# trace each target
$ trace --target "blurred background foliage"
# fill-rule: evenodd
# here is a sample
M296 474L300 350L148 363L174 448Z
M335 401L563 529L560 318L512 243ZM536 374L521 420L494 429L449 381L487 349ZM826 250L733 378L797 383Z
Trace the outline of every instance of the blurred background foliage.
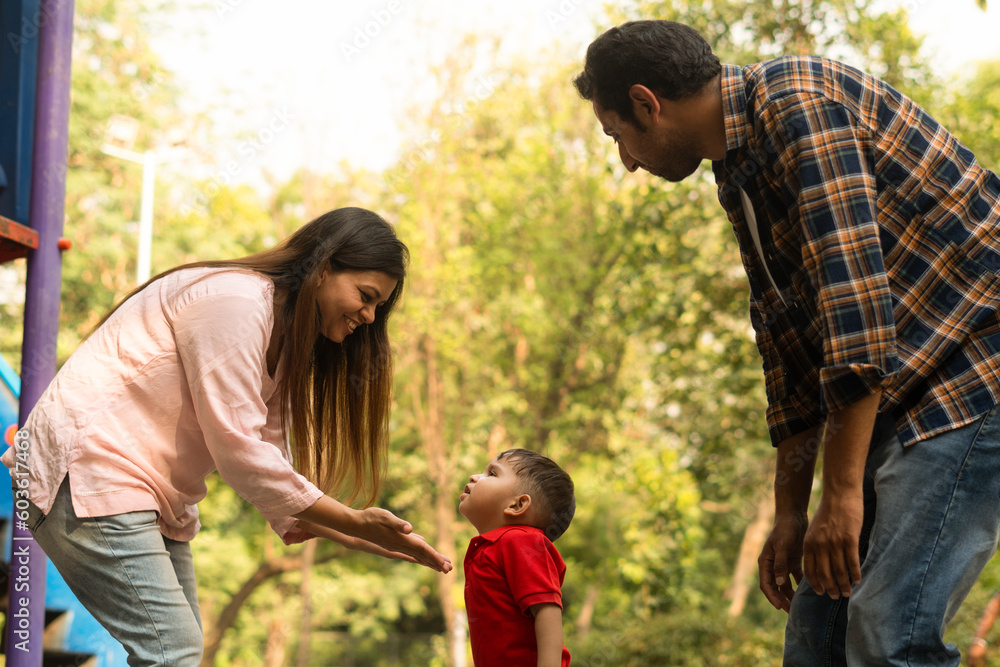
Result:
M565 627L574 665L779 665L784 618L756 590L756 555L770 526L772 453L764 425L760 365L746 314L748 291L736 246L706 167L683 183L669 184L640 173L627 178L615 152L570 82L580 64L561 57L494 67L489 96L475 95L475 67L497 52L473 36L433 73L442 93L436 103L413 112L412 142L385 173L370 173L343 165L327 174L301 172L267 191L192 179L173 169L158 184L153 273L195 259L241 256L266 248L324 210L352 204L372 208L396 224L413 257L406 298L393 327L397 354L391 466L381 505L409 519L434 546L460 564L472 531L455 509L464 480L504 448L525 447L545 452L569 470L577 483L578 516L558 545L567 562ZM321 544L284 548L255 511L216 478L202 507L204 532L194 541L207 642L206 665L458 665L465 654L461 568L446 576ZM60 359L66 359L106 310L134 286L140 169L99 151L111 113L133 116L145 128L134 149L152 148L153 135L194 143L210 129L176 110L177 89L142 35L170 7L130 0L77 0L66 233L76 245L65 257ZM922 58L905 11L883 12L871 0L716 0L710 3L635 0L612 3L593 34L629 18L664 18L690 23L706 35L726 62L747 63L785 53L830 55L877 74L924 104L992 169L1000 168L1000 62L983 62L968 80L940 81ZM1000 583L1000 569L992 562L948 631L964 649L982 606ZM16 298L1 304L0 353L19 366L21 305ZM23 284L23 259L4 269L4 281Z

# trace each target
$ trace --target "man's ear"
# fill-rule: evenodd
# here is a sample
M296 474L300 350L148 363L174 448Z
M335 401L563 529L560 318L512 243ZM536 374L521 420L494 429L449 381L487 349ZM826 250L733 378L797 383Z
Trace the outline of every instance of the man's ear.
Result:
M629 96L632 101L634 114L642 126L647 127L660 114L661 104L659 99L656 94L647 87L640 84L633 84L629 90Z
M527 494L520 494L510 502L508 506L504 510L505 517L509 519L516 519L522 517L527 512L531 505L531 497Z

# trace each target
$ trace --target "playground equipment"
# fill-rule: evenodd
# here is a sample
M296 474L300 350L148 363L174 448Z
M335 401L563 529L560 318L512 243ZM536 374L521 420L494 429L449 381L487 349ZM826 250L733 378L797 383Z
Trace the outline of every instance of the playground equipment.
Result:
M0 50L0 263L27 257L27 268L21 378L0 356L0 431L7 445L19 443L17 424L22 423L55 373L61 277L61 252L69 247L62 237L68 136L71 53L74 5L73 0L0 0L0 35L4 35L4 48ZM0 465L0 537L6 546L0 579L0 610L6 619L1 651L6 667L60 667L79 664L88 667L115 667L126 664L124 650L82 607L33 540L22 520L26 499L13 496L9 471ZM30 466L30 450L22 463Z
M126 664L126 654L120 643L113 639L79 603L54 567L48 566L46 570L44 626L40 665L56 667L78 665L89 667L115 667ZM4 357L0 355L0 428L3 432L5 446L14 446L17 428L20 379ZM5 467L0 466L0 525L0 537L6 545L3 562L11 564L11 539L8 520L14 513L14 501ZM11 594L17 595L17 572L12 572L8 579L16 588Z

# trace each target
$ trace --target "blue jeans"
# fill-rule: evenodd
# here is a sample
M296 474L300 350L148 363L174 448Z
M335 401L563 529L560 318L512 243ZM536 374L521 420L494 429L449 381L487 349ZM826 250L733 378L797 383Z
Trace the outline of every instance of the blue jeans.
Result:
M830 665L871 666L958 666L961 654L953 644L944 644L943 633L996 548L1000 526L1000 407L996 407L973 423L903 448L891 424L880 418L865 467L865 514L861 537L862 578L849 597L836 600L816 594L805 580L794 593L785 634L784 666L818 667Z
M33 504L29 506L29 530L81 603L127 650L129 666L197 667L201 661L203 641L194 570L189 544L164 537L159 531L156 511L143 511L103 517L78 518L72 508L68 478L60 488L51 510L45 515Z

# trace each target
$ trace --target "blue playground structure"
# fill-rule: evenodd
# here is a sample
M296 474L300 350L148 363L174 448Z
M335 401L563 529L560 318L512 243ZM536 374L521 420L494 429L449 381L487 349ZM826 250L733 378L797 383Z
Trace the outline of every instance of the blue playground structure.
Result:
M61 286L61 252L69 247L62 235L67 161L71 55L74 6L73 0L0 0L0 31L5 45L0 51L0 264L26 257L27 271L22 346L22 377L0 355L0 434L6 447L15 445L18 428L55 374ZM14 499L9 470L0 465L0 538L5 546L0 567L0 608L5 624L0 650L6 667L61 667L80 664L89 667L126 666L126 651L84 610L34 541L20 518L27 504L23 498Z
M45 621L41 665L85 665L89 667L110 667L126 665L126 654L122 646L107 633L79 603L55 569L49 565L46 569L45 594ZM18 420L18 398L20 394L20 379L4 357L0 354L0 423L5 446L13 446ZM14 510L11 485L5 480L0 485L0 517L12 517ZM0 538L6 546L3 561L11 564L11 539L8 520L1 520ZM9 478L6 467L0 466L0 477ZM16 574L8 580L17 582Z

